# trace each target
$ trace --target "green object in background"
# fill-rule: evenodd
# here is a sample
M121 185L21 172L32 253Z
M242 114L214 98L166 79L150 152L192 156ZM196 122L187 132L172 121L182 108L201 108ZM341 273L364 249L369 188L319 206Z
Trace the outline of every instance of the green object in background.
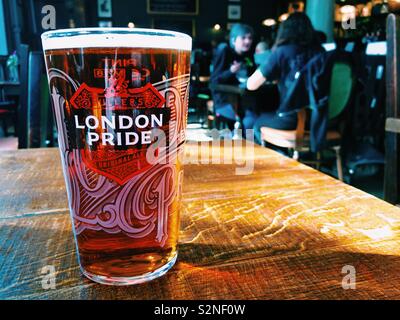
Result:
M306 7L306 13L310 19L315 29L324 32L327 36L327 41L332 42L334 38L333 35L334 27L333 29L334 21L335 1L331 0L307 0Z
M53 129L48 126L50 117L52 117L49 98L50 96L47 75L43 75L41 79L40 86L40 119L40 147L48 147L47 140L50 134L52 134L48 131Z
M332 74L330 94L329 103L329 119L333 119L340 115L346 106L350 98L353 86L354 81L353 74L351 66L345 63L336 63L333 67Z
M253 66L254 68L254 65L250 58L246 57L244 60L246 67L252 68Z
M211 98L209 95L205 94L199 94L196 96L200 99L206 100L210 100Z
M8 75L8 80L14 82L19 82L19 73L18 69L19 63L19 59L17 54L15 50L8 58L6 63Z

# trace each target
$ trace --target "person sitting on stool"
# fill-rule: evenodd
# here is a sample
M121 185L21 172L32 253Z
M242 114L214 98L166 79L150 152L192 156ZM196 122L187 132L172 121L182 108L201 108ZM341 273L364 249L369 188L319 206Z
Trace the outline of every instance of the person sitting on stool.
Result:
M317 38L315 31L309 18L303 13L297 12L290 15L288 19L281 24L275 44L269 57L247 81L247 89L251 91L259 89L267 80L272 81L278 81L278 86L281 102L286 96L290 87L296 78L296 74L306 65L308 61L316 55L325 52ZM255 139L257 143L261 144L261 127L267 127L282 130L295 130L297 125L297 113L293 113L285 116L279 116L279 109L275 112L263 112L255 122L254 129Z

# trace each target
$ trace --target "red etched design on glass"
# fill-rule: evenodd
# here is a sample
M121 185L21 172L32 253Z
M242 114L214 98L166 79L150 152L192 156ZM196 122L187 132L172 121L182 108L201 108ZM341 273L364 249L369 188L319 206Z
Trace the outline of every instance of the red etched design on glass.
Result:
M90 109L97 108L117 110L123 110L147 108L161 108L165 103L164 97L155 89L153 85L149 83L140 88L128 88L128 81L125 80L125 71L114 72L108 81L108 86L106 89L102 89L90 87L87 84L83 83L75 93L70 100L72 106L76 109Z

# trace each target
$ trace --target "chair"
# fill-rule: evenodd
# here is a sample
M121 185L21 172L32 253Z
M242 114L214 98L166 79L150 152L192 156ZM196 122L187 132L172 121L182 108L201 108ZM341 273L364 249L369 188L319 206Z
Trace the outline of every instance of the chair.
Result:
M17 105L16 101L8 99L4 96L0 98L0 121L2 121L2 127L4 134L5 137L8 137L8 123L11 121L14 127L14 134L16 134L17 130L16 122L17 112L16 114L17 109Z
M346 62L336 62L333 67L331 80L329 100L329 120L330 124L336 123L335 129L328 129L325 146L329 149L331 149L335 152L338 177L343 182L343 169L341 155L341 149L343 133L343 126L342 114L349 102L351 97L355 80L354 79L352 66ZM299 153L303 151L310 151L310 133L306 130L307 112L306 108L302 108L298 113L298 121L296 130L281 130L265 127L261 128L262 137L263 141L279 147L287 148L292 150L294 159L299 161ZM310 163L315 163L318 170L321 163L321 153L317 152L317 162L307 162Z

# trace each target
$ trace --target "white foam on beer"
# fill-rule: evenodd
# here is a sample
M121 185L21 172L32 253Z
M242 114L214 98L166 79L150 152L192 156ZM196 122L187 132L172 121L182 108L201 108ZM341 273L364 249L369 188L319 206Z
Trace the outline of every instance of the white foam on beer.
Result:
M81 28L79 29L69 29L49 31L42 34L42 42L44 50L61 49L90 48L110 48L108 47L143 48L170 49L183 50L191 50L192 46L192 37L182 33L162 30L133 28Z

